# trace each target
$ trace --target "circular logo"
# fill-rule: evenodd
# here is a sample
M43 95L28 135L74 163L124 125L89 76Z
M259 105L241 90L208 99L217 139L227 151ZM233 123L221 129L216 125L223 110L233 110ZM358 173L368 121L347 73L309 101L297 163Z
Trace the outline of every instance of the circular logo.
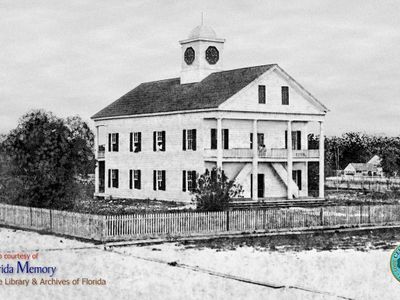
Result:
M391 256L390 263L390 268L393 275L399 282L400 280L400 245L396 247Z

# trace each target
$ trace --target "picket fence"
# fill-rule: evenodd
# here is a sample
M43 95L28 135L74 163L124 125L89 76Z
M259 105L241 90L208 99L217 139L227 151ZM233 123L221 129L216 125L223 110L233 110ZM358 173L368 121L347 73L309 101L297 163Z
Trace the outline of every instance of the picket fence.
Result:
M317 228L330 228L340 226L354 226L377 225L400 224L400 205L329 206L314 208L269 208L240 210L217 212L179 212L157 213L144 213L128 215L108 216L78 213L0 204L0 224L21 228L38 230L99 241L112 241L157 238L170 238L200 235L215 235L221 233L245 233L282 230L286 231Z

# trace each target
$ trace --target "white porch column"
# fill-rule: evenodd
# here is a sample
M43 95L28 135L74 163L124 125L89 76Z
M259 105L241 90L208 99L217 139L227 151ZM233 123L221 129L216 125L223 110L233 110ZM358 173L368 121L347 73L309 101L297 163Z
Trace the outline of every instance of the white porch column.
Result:
M257 119L253 120L253 143L252 141L253 149L252 172L252 200L258 200L258 141L257 136L258 128Z
M325 182L324 175L324 127L323 121L319 121L320 125L319 152L319 198L324 198L324 180Z
M97 125L95 131L94 143L95 159L96 159L95 170L95 194L99 193L99 173L98 154L99 136L99 128Z
M291 188L292 175L293 165L292 143L292 121L288 121L287 124L287 196L288 200L293 199L293 196Z
M222 118L217 118L217 131L216 135L217 141L217 168L220 168L222 171L222 160L223 156L222 141Z

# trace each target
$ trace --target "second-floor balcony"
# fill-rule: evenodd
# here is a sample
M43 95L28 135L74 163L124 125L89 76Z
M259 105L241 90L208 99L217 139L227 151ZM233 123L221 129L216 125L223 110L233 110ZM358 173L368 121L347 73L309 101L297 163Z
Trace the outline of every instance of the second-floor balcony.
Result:
M224 149L222 155L223 159L252 159L253 155L253 149L245 148L234 148L230 149ZM287 159L288 155L288 149L283 149L273 148L271 149L262 149L257 151L259 159ZM301 150L292 150L292 155L293 159L319 159L319 149L303 149ZM217 149L205 149L204 154L205 158L217 158Z

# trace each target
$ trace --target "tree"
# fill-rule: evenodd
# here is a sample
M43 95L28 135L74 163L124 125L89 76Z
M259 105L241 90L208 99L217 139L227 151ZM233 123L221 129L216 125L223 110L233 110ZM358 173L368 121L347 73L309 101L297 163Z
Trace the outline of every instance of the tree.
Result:
M94 171L93 135L86 123L78 117L69 118L66 120L56 117L52 113L39 110L35 110L28 113L21 118L17 127L9 133L2 144L2 148L10 163L8 174L18 182L19 188L17 193L12 196L11 202L30 206L63 209L70 209L74 203L74 195L76 191L76 184L75 177L84 176Z
M197 209L204 211L221 211L227 209L232 198L241 196L242 192L243 192L241 184L235 184L234 181L228 179L224 172L219 169L213 168L211 172L207 169L204 174L203 174L197 179L197 183L196 187L192 193L194 196L193 200L196 204Z

